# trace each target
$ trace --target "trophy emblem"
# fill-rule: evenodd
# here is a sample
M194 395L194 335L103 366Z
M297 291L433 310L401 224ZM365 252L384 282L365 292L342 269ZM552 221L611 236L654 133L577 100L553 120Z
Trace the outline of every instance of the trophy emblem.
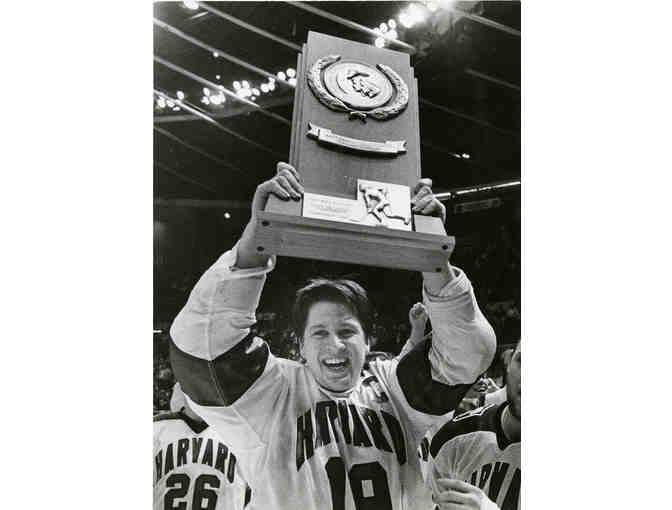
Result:
M364 121L369 117L382 121L398 116L407 107L410 91L403 79L391 67L384 64L378 64L374 67L366 63L348 60L341 60L341 55L333 54L318 58L307 74L307 81L312 91L321 103L333 110L347 113L350 119L357 118Z

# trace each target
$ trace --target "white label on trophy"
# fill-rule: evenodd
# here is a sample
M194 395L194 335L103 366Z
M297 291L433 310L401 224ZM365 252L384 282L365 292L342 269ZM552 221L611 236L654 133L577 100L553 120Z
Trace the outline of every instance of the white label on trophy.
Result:
M305 192L303 196L303 217L336 221L359 223L354 219L354 211L357 206L357 201L349 199L319 194Z
M410 187L375 181L357 179L357 200L312 193L304 193L303 210L304 217L390 228L408 231L412 231L411 218L410 195Z

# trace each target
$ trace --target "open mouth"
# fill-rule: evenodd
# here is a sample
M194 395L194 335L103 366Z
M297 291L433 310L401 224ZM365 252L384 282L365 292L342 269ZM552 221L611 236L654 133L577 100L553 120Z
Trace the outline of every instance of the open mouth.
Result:
M322 364L329 369L335 371L343 371L348 367L350 362L347 358L339 358L333 357L335 358L329 358L322 360Z

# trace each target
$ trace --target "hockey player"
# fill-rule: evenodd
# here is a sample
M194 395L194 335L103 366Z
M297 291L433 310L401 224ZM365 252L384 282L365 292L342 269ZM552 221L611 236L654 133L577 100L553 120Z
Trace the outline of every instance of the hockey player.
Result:
M520 508L520 482L521 476L520 461L521 401L521 351L520 342L507 361L506 380L507 402L487 405L447 422L437 433L431 442L430 453L429 479L435 501L440 510L488 510L492 509L515 510Z
M178 383L174 386L171 401L171 411L154 416L154 510L177 508L184 510L242 510L251 499L250 489L240 475L236 457L220 439L211 427L190 409Z
M263 210L270 193L283 200L300 199L303 190L298 173L292 166L279 162L277 176L258 186L252 204L252 217L236 246L221 256L199 280L171 328L171 363L192 407L227 440L239 455L243 473L252 488L255 508L317 510L398 510L414 508L415 495L423 489L416 448L428 427L457 405L464 393L491 362L495 349L494 331L478 308L470 282L462 271L449 265L446 272L424 274L423 296L434 330L434 340L406 354L401 360L374 360L364 365L373 323L367 295L357 283L345 280L317 280L297 292L293 315L294 329L300 340L304 364L273 357L264 341L250 333L266 275L274 267L275 259L257 251L253 239L258 211ZM422 180L414 190L413 212L445 216L445 209L431 192L431 181Z

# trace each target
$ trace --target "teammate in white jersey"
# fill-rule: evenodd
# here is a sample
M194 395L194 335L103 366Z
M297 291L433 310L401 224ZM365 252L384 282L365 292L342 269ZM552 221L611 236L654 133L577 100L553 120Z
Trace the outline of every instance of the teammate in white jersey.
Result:
M171 411L154 416L154 510L176 509L187 510L241 510L247 506L251 497L251 491L243 479L237 466L237 458L219 438L212 428L193 412L188 406L178 383L174 387L171 399Z
M494 508L505 510L515 510L520 508L520 481L521 477L520 454L521 406L521 352L520 342L507 362L506 383L507 401L501 404L491 404L455 418L443 426L432 439L430 451L429 481L439 510L484 510Z
M447 265L448 272L424 274L423 296L434 330L433 339L399 359L366 361L373 320L366 293L357 283L345 280L317 280L298 292L293 315L294 329L300 339L304 364L274 357L264 341L250 333L266 275L274 266L275 259L257 251L253 239L258 214L272 193L284 200L300 199L303 189L295 168L279 162L277 176L257 187L252 204L252 217L236 247L224 254L199 280L171 328L171 358L174 371L195 410L226 439L239 456L242 472L252 489L254 508L281 510L392 510L413 509L417 493L423 489L416 447L430 425L458 404L463 394L492 361L495 349L494 332L478 307L471 285L463 271ZM445 215L445 209L431 192L431 181L421 181L414 191L412 202L414 213Z

